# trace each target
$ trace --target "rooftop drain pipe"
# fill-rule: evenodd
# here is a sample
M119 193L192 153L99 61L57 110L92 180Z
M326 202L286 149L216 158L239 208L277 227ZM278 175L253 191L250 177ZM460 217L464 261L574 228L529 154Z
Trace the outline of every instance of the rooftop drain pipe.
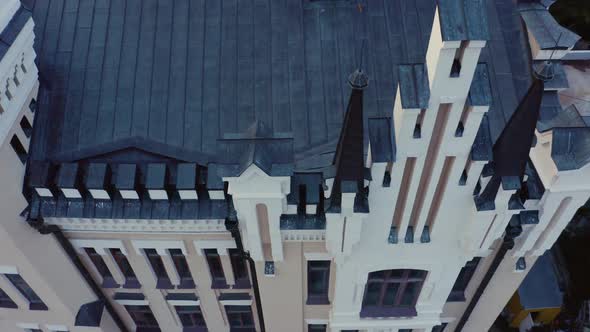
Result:
M228 216L225 220L225 227L231 234L235 241L237 249L242 257L248 261L249 270L251 275L252 283L257 310L256 310L260 326L260 332L266 332L260 293L255 265L255 261L251 258L250 253L245 251L243 245L238 225L239 225L236 212L234 208L232 199L229 195L228 201L229 211Z
M520 235L522 231L522 228L520 224L520 218L512 218L507 228L500 247L483 279L475 292L457 325L455 332L461 332L479 300L506 254L510 250L514 247L514 239Z
M107 297L103 292L102 288L97 284L83 264L71 243L63 233L59 226L55 225L48 225L43 222L42 219L28 221L29 225L36 229L41 234L52 234L61 246L74 265L95 294L99 301L101 301L121 332L130 332L125 325L121 317L117 313Z

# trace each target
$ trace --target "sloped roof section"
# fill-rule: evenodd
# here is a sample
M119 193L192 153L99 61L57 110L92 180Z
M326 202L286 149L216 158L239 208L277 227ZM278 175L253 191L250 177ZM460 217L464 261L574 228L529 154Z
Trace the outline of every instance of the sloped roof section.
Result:
M526 25L527 29L533 36L541 49L564 49L571 48L581 37L575 33L560 25L543 4L534 2L530 3L525 2L519 5L520 14Z

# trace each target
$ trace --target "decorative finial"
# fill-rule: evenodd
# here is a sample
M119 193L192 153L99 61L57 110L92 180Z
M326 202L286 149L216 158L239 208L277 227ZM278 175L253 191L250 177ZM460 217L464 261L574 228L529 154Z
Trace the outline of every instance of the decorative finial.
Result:
M356 69L353 73L349 75L348 80L349 83L352 88L355 89L361 90L367 87L369 82L369 78L367 74L360 69Z

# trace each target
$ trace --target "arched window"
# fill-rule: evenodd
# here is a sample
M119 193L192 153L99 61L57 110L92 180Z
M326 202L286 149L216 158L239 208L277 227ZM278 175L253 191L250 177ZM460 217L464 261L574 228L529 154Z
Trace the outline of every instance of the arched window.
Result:
M394 270L386 270L371 272L368 277L363 300L362 309L360 315L362 317L384 317L417 316L415 305L421 290L427 272L422 270L398 269Z

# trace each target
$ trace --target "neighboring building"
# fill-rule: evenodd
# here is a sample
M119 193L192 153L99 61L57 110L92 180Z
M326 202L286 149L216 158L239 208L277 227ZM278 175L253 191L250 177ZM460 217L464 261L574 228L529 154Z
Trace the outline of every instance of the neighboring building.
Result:
M555 37L568 32L547 20L543 3L527 2L518 6L511 0L255 0L4 0L0 2L0 181L1 185L0 331L259 331L286 332L321 331L414 332L487 330L536 261L554 242L580 205L590 197L590 130L575 108L562 110L556 94L568 84L559 60L578 39Z

